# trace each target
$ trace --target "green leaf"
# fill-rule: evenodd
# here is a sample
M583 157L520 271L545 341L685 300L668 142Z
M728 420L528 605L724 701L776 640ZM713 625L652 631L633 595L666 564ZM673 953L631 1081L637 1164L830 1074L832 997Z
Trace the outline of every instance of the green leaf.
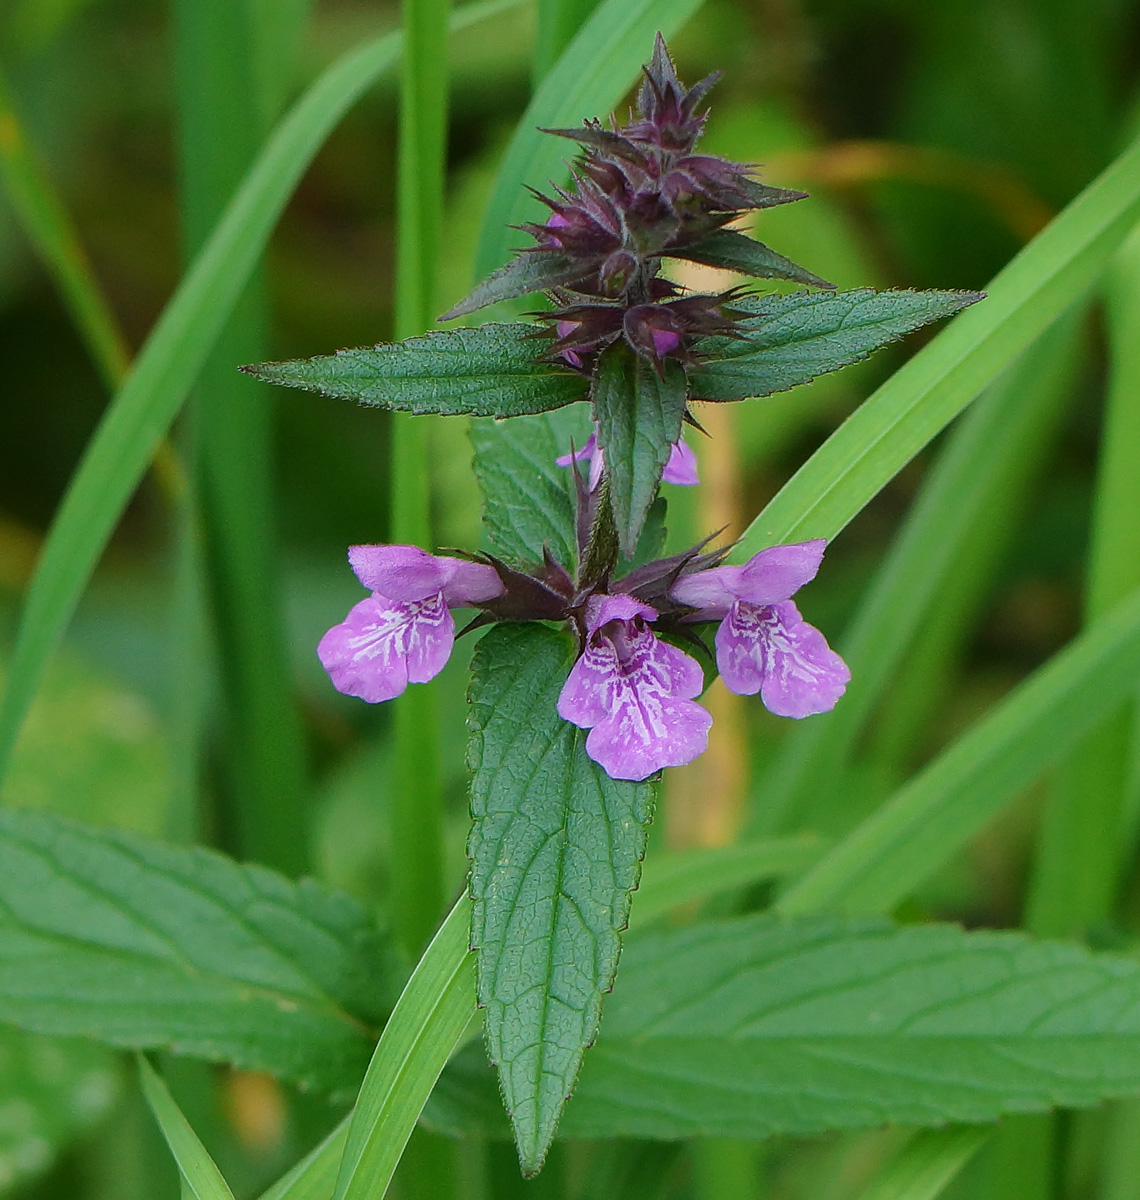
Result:
M189 1195L196 1200L233 1200L233 1195L224 1178L171 1095L165 1083L156 1073L144 1057L139 1055L138 1065L142 1090L177 1163L183 1183L183 1196Z
M333 1200L373 1200L384 1195L411 1133L443 1067L475 1014L471 956L468 947L470 913L468 897L463 895L455 905L418 964L393 1011L369 1065L349 1124Z
M1140 594L1138 590L1081 634L1010 693L839 844L781 898L777 909L789 916L835 908L854 913L887 911L947 860L1012 797L1060 759L1084 734L1134 692L1140 672Z
M950 926L896 927L883 922L817 918L787 923L763 915L629 940L619 980L607 1007L603 1031L584 1068L561 1129L563 1137L674 1137L708 1135L752 1138L882 1125L991 1121L1005 1113L1094 1104L1107 1097L1140 1092L1140 963L1009 933L967 933Z
M475 267L476 278L483 279L509 258L516 226L530 220L543 220L543 206L527 190L527 185L540 188L567 178L566 147L562 140L539 130L575 126L589 115L605 116L638 78L641 66L650 56L656 31L670 39L701 6L702 0L603 0L541 83L519 121L499 167L482 226Z
M105 1049L86 1042L43 1037L9 1027L0 1027L0 1192L7 1195L10 1188L48 1170L61 1149L109 1113L118 1096L121 1082L113 1057Z
M952 314L979 299L979 293L946 291L882 291L866 288L836 293L809 293L751 298L734 302L732 307L753 314L742 323L743 339L719 337L705 339L694 348L706 361L688 373L693 399L732 401L767 395L790 388L863 359L876 350L927 323Z
M831 284L803 268L763 243L735 230L722 229L684 247L666 252L668 256L682 259L759 278L781 278L823 288L835 288Z
M120 1047L165 1049L275 1074L301 1084L341 1091L358 1079L391 994L394 971L386 944L355 902L306 880L296 885L264 868L239 865L207 850L171 848L131 835L95 830L53 815L0 811L0 1019L43 1033L85 1036Z
M589 435L584 411L564 410L498 423L483 418L471 421L470 434L474 450L474 470L483 495L484 528L494 552L515 563L541 563L545 545L566 568L572 569L576 556L574 484L571 469L557 465L556 458L584 445Z
M334 355L251 366L243 369L266 381L405 412L428 414L510 417L544 412L586 397L584 377L555 364L536 361L543 344L536 336L535 324L489 324L432 333L395 344L340 351Z
M654 498L673 443L679 439L687 401L685 371L677 361L665 360L663 376L658 376L651 364L619 340L601 354L596 368L591 397L593 412L598 428L598 445L605 453L611 500L622 556L633 559L646 514Z
M48 659L63 632L104 546L222 330L290 195L332 128L373 81L397 63L403 42L396 33L351 50L331 65L309 88L277 126L144 344L124 385L118 390L70 483L29 589L0 714L0 776ZM516 0L492 0L466 6L449 24L453 31L514 6Z
M1127 149L1006 266L987 288L987 302L961 315L899 370L816 451L748 528L732 554L740 562L766 546L820 537L832 539L881 488L1000 372L1094 282L1140 215L1140 138Z
M471 692L472 831L469 842L473 902L472 943L477 953L479 1003L483 1006L490 1059L498 1066L503 1097L513 1125L524 1175L538 1172L586 1051L595 1037L604 995L613 982L632 891L637 884L654 797L654 785L613 781L584 753L585 732L559 718L554 705L574 657L571 642L562 632L533 625L498 625L485 636L476 651Z
M547 252L523 252L485 279L466 298L438 318L442 321L455 319L502 300L517 298L539 291L578 281L584 276L581 262Z

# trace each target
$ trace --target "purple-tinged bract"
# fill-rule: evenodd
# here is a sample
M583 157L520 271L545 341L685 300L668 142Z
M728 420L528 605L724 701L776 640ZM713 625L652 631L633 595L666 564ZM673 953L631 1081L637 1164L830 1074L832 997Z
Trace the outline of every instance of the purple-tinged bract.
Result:
M560 717L590 731L586 741L586 752L614 779L641 781L663 767L689 763L706 749L712 717L695 701L703 687L703 673L698 663L680 650L657 638L648 624L658 618L655 610L630 595L592 595L586 607L586 645L563 686L557 706Z

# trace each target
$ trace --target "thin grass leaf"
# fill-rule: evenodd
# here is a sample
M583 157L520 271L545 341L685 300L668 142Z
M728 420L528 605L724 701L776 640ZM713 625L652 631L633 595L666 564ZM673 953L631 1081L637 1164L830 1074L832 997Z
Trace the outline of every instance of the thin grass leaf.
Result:
M261 1195L260 1200L328 1200L332 1195L352 1115L344 1118L324 1140L266 1191Z
M1133 837L1134 804L1128 793L1133 748L1136 696L1079 745L1054 776L1042 820L1027 904L1027 926L1041 936L1077 936L1111 917ZM1108 325L1111 351L1107 405L1098 474L1086 584L1086 620L1092 621L1133 588L1140 587L1140 381L1140 231L1127 240L1108 275Z
M864 597L840 648L853 674L847 693L833 712L802 723L790 731L766 782L758 827L772 830L791 820L809 822L842 803L849 812L846 796L839 800L838 780L858 737L919 638L930 638L931 612L951 590L959 604L963 584L976 594L985 588L992 561L991 549L1001 545L1031 482L1041 468L1043 447L1054 433L1079 360L1082 312L1058 322L994 383L962 419L930 473L897 538Z
M832 539L889 480L1100 275L1110 257L1140 216L1140 139L1125 151L998 274L987 290L988 299L961 314L873 394L796 473L745 532L732 557L742 561L765 546L822 537Z
M482 225L475 266L476 280L481 280L508 260L519 236L513 227L535 218L542 208L525 186L546 187L548 180L562 181L566 176L566 147L558 138L539 132L539 128L557 128L579 125L585 116L604 116L635 80L659 30L668 40L700 7L703 0L604 0L574 37L554 67L546 75L519 122L501 162Z
M156 1073L144 1056L139 1055L137 1060L141 1086L148 1104L177 1163L184 1185L184 1194L188 1193L196 1200L235 1200L224 1178L171 1095L165 1083Z
M917 1134L859 1195L858 1200L935 1200L992 1135L991 1128L984 1126L953 1126L945 1129L926 1130Z
M347 53L324 72L280 122L150 334L125 385L119 390L85 453L55 520L29 591L9 670L0 721L0 776L6 768L11 750L47 661L64 630L108 538L227 319L291 193L330 131L366 88L398 61L403 40L396 33ZM519 0L493 0L468 6L451 19L453 32L513 7Z
M636 930L678 908L719 894L753 885L768 879L798 874L819 860L828 845L821 839L809 833L792 837L745 841L726 846L697 849L649 859L639 886L636 901L631 910L631 928Z
M17 115L5 76L0 72L0 176L13 207L37 253L51 273L107 387L112 391L121 384L130 363L130 352L116 318L103 295L76 230L27 138Z
M1134 692L1140 672L1140 590L1121 603L1016 688L955 743L919 773L800 880L778 901L777 910L790 917L834 908L849 913L885 912L942 864L1010 798L1058 760L1125 697Z
M377 1200L385 1194L405 1145L440 1073L475 1012L473 957L469 952L470 902L465 893L457 903L426 950L387 1023L369 1067L350 1122L333 1200Z

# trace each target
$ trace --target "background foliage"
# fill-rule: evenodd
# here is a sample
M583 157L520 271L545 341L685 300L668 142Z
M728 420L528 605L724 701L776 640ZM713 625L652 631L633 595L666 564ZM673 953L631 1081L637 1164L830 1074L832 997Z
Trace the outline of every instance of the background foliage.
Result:
M394 310L397 84L390 71L353 106L292 130L320 144L178 427L122 519L46 677L0 792L4 804L219 849L346 889L356 902L322 898L327 923L288 931L318 965L300 981L272 958L293 893L278 895L253 972L265 1003L304 1000L331 1050L318 1062L288 1061L234 979L208 979L233 1010L226 1029L184 1029L197 1052L269 1069L289 1080L169 1058L165 1082L237 1195L254 1195L326 1134L345 1109L291 1087L324 1071L343 1093L400 988L399 950L375 951L391 990L375 995L338 965L337 949L392 907L393 716L333 694L312 652L319 635L358 597L343 547L392 537L389 415L245 381L231 367L257 357L295 358L415 332L418 318ZM857 846L782 892L783 912L810 913L845 894L848 909L1075 938L1132 956L1140 918L1135 858L1140 786L1134 706L1120 704L1136 680L1133 621L1055 683L993 707L1138 582L1138 417L1120 399L1140 390L1140 253L1133 239L1100 285L1022 355L950 432L905 467L842 532L803 608L846 651L857 680L836 714L793 728L714 689L717 738L705 759L671 775L651 842L645 891L744 921L759 940L775 877L797 876L911 778L878 819L902 829L954 808L955 830L930 824L937 873L884 856L870 876ZM6 659L31 565L99 415L282 106L341 53L397 27L396 7L334 2L237 6L182 0L170 11L130 0L8 0L0 8L0 362L0 607ZM1140 10L1131 0L985 0L907 6L892 0L709 0L672 40L683 79L723 67L706 144L814 197L759 218L762 239L840 286L980 288L1126 145L1137 124ZM486 1080L466 1050L428 1112L437 1129L469 1132L461 1143L416 1133L395 1184L406 1197L830 1197L931 1195L978 1147L973 1129L923 1135L879 1175L908 1135L900 1128L814 1137L789 1117L766 1142L706 1136L666 1147L631 1139L693 1132L589 1116L591 1076L583 1075L583 1116L536 1181L524 1184L497 1127L469 1136ZM118 1010L116 1036L89 1009L0 1039L0 1188L26 1197L173 1197L178 1179L129 1067L89 1043L45 1036L94 1033L120 1046L160 1047ZM498 164L532 88L592 5L583 1L517 6L452 40L441 267L431 311L443 311L513 242L476 245ZM706 488L670 494L670 534L678 546L719 525L740 533L816 447L923 340L923 334L856 367L763 402L706 410L713 440L698 442ZM949 1186L962 1198L1140 1197L1140 1112L1129 1101L1090 1112L1007 1119ZM438 685L444 895L457 894L466 865L465 655L458 653ZM478 499L464 424L437 419L429 425L432 530L436 545L476 546ZM186 895L205 887L245 938L243 906L279 884L254 870L159 856L144 865ZM0 846L4 886L43 887L23 823ZM916 772L988 711L1004 722L957 753L978 773ZM998 779L1000 763L1044 761L1022 733L1042 710L1053 770ZM72 930L85 904L56 890L31 925ZM142 912L116 949L151 953L150 971L171 969ZM46 187L74 232L45 263ZM1060 762L1064 740L1099 702L1108 720ZM71 874L123 878L77 840ZM579 74L564 120L594 113L591 76ZM614 996L619 1021L641 990L661 995L629 955L631 1000ZM1072 980L1083 954L1057 948L1040 969ZM39 985L7 974L0 1017L18 1021L19 991ZM0 938L26 951L30 917L5 913ZM385 42L357 65L359 91L395 49ZM732 843L775 835L767 853L734 859ZM205 342L202 323L181 328L183 356ZM163 1121L184 1170L196 1149ZM946 1117L987 1120L995 1111L963 1103ZM1106 1063L1127 1071L1129 1028ZM620 47L631 65L647 56L641 43ZM176 947L199 966L212 947ZM624 1140L592 1144L602 1123ZM199 1196L217 1183L199 1162ZM901 1106L877 1119L920 1120ZM1056 1101L1083 1101L1076 1083Z

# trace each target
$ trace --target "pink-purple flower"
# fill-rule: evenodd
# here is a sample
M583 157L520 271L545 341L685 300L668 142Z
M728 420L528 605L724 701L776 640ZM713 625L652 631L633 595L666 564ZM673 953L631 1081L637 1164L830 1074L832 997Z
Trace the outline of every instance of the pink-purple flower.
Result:
M799 718L831 710L844 692L851 674L840 656L831 650L821 632L803 620L791 596L817 574L826 544L822 538L814 541L772 547L756 554L743 566L720 566L684 576L670 588L670 597L697 610L689 620L721 620L715 636L717 666L728 689L739 694L760 694L765 706L776 715Z
M614 779L641 781L663 767L688 764L706 749L712 716L694 701L703 688L703 673L698 663L679 649L657 638L649 625L659 615L653 608L629 595L593 595L586 604L586 645L562 688L556 708L561 718L590 731L586 741L586 752Z
M695 486L699 484L698 466L695 452L681 439L670 445L670 451L662 476L662 482L683 486ZM596 488L605 466L604 452L598 445L596 428L581 449L559 457L555 460L557 465L567 467L574 463L589 459L588 487L591 492Z
M403 694L409 682L424 683L435 677L445 666L454 644L455 626L450 609L488 601L502 594L504 587L494 567L461 559L434 555L411 545L362 545L349 548L349 561L359 580L372 594L352 607L345 621L331 628L318 644L318 655L337 690L375 704Z

